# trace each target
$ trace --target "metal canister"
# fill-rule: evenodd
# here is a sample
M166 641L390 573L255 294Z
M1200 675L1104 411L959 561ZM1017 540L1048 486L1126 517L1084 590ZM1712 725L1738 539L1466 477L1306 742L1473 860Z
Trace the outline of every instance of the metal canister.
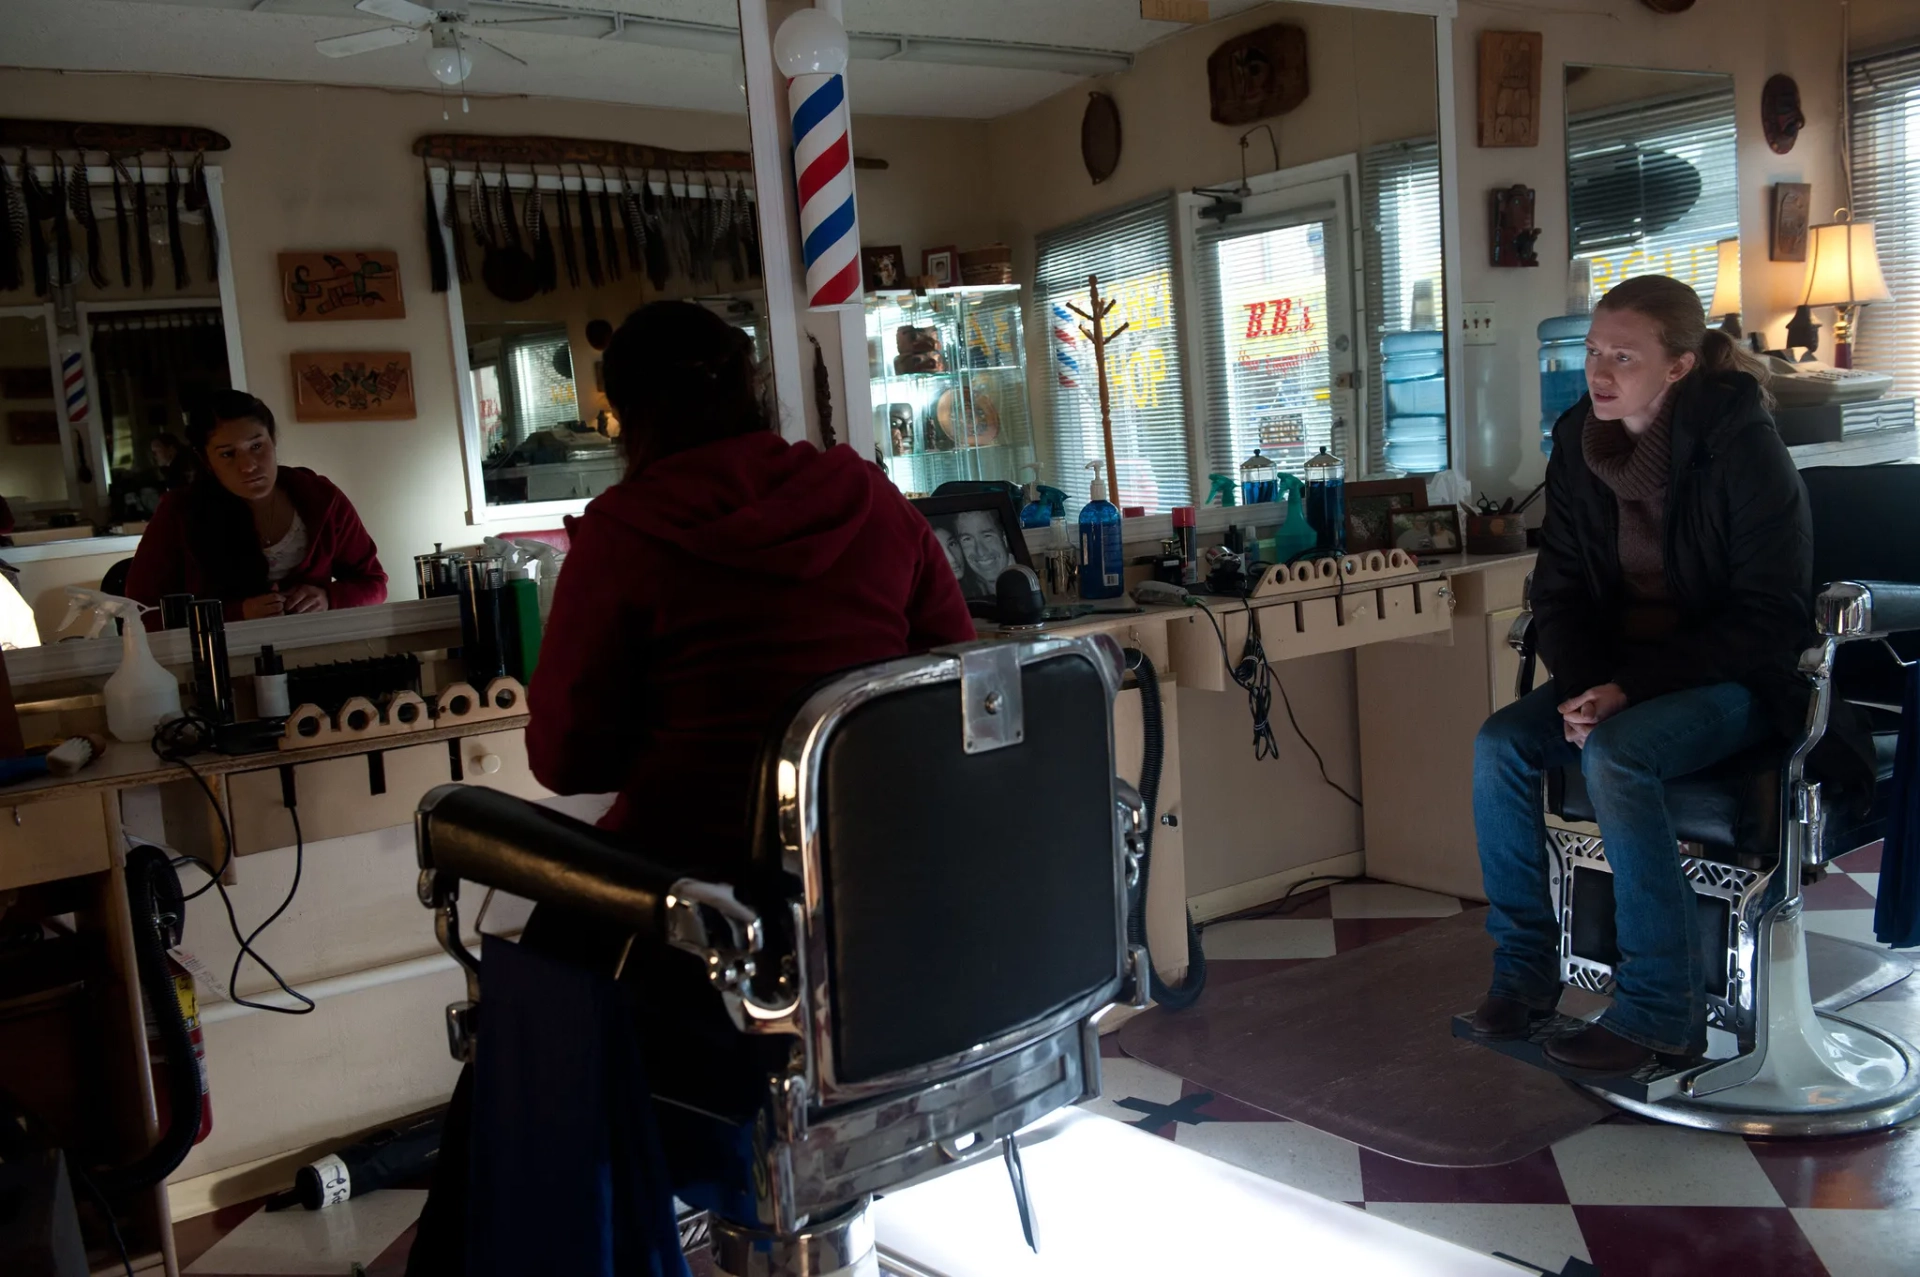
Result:
M206 720L216 725L234 721L233 691L224 630L224 606L218 598L197 598L190 607L190 631L193 672L193 687L197 711Z
M443 551L438 542L431 553L415 556L417 586L420 598L446 597L460 593L460 579L466 557L458 552Z

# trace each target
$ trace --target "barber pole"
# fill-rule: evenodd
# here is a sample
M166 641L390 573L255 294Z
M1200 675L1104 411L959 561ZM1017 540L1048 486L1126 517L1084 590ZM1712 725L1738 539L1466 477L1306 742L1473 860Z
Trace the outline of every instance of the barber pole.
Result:
M794 75L789 84L795 172L808 306L812 309L826 309L862 303L859 239L854 194L848 106L842 74L815 74Z
M63 397L68 422L77 434L84 430L90 411L82 347L77 336L61 338L60 345Z

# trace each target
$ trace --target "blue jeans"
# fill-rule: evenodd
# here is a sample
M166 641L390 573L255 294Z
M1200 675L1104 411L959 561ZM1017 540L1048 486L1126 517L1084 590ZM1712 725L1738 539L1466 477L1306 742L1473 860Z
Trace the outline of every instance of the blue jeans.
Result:
M1613 1002L1600 1021L1609 1031L1656 1051L1681 1054L1699 1049L1704 1040L1704 1000L1693 892L1684 876L1664 798L1664 780L1703 769L1764 739L1769 734L1747 688L1729 682L1675 693L1630 706L1595 728L1582 749L1566 741L1552 683L1491 715L1476 738L1473 800L1484 886L1491 904L1487 926L1496 943L1492 992L1540 1009L1552 1008L1559 996L1558 960L1559 926L1551 901L1542 797L1546 769L1578 764L1591 798L1613 872L1619 960Z

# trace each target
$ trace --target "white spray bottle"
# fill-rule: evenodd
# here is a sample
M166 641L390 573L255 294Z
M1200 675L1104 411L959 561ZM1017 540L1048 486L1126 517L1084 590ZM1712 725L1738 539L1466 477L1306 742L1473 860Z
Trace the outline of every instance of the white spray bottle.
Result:
M123 660L103 689L109 732L122 742L149 742L157 724L182 716L179 683L151 655L141 614L150 610L133 600L79 587L68 587L69 608L62 630L73 624L83 610L91 610L95 616L86 637L98 638L111 617L123 620Z
M513 542L527 559L538 564L537 581L539 589L539 605L542 622L546 620L551 612L557 582L566 556L558 548L546 542L529 539L520 539Z

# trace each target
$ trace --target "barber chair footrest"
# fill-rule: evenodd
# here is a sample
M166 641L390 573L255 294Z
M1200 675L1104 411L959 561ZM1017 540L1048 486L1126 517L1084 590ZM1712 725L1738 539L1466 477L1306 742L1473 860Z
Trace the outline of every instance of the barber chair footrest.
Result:
M1588 1021L1559 1013L1540 1022L1527 1039L1496 1040L1483 1037L1472 1029L1470 1014L1452 1017L1452 1036L1477 1043L1509 1057L1581 1083L1585 1086L1643 1104L1652 1104L1679 1094L1685 1078L1699 1065L1670 1065L1655 1059L1633 1074L1620 1078L1592 1079L1557 1065L1546 1053L1547 1044L1590 1027Z

